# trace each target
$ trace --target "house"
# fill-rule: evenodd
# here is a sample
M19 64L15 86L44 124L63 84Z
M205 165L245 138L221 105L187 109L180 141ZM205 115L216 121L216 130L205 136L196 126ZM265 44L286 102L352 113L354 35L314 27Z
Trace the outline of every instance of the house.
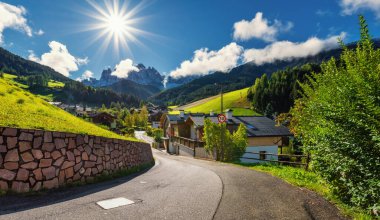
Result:
M89 115L93 123L98 124L102 124L107 126L111 128L111 129L115 129L116 127L116 117L108 113L104 112L101 112L97 113Z
M278 149L288 143L288 138L293 136L285 126L277 126L275 121L263 116L232 116L232 110L226 110L227 128L230 132L236 131L241 123L247 127L247 140L248 144L246 152L253 152L259 154L251 154L247 153L243 155L242 162L255 162L254 159L271 159L276 160L277 156L271 156L268 158L268 154L278 154ZM174 153L178 153L178 152L182 146L188 144L190 148L193 148L193 154L196 155L196 147L203 146L204 125L204 121L207 117L209 119L214 123L219 123L217 116L212 113L210 115L202 114L186 114L181 110L179 115L167 115L163 122L164 135L169 141L166 143L168 151ZM181 147L178 147L178 141L181 146Z
M160 126L160 120L162 116L164 113L163 111L159 110L151 110L149 111L148 122L152 123L151 124L152 128L159 128Z

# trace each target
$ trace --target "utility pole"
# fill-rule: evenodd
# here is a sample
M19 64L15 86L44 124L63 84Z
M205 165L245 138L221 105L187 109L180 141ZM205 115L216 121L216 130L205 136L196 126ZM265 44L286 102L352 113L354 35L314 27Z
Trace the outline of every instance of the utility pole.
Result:
M223 131L221 128L221 151L222 157L223 157L224 153L224 142ZM220 84L221 88L221 93L220 91L221 95L221 113L219 114L223 114L223 85L222 83ZM222 160L223 158L220 158Z
M223 84L221 84L221 93L220 91L221 97L221 114L223 114Z

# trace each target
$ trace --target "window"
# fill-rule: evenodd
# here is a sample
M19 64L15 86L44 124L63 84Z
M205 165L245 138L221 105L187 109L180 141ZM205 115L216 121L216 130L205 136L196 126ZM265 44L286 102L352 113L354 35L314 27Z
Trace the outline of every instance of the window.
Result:
M266 158L266 151L259 151L259 159L261 160L265 160Z

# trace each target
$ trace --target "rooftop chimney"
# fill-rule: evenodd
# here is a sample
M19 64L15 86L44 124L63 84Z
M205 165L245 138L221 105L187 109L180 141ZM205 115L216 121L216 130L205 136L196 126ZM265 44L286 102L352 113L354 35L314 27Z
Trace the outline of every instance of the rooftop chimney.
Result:
M182 119L184 116L184 110L179 110L180 114L179 115Z
M231 120L232 119L232 115L233 111L234 110L228 109L226 111L226 116L227 120Z
M210 112L210 116L214 116L214 113L212 109Z

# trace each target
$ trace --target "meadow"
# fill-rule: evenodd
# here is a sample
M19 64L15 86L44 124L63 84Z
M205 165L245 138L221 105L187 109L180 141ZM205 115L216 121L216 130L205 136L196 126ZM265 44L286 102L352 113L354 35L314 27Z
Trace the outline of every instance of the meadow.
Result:
M27 86L14 81L12 76L5 74L4 78L0 78L0 126L5 126L29 129L37 129L85 134L105 137L132 140L137 140L135 139L121 136L75 116L61 109L50 104L41 98L27 91ZM57 86L57 82L56 84L53 86Z

